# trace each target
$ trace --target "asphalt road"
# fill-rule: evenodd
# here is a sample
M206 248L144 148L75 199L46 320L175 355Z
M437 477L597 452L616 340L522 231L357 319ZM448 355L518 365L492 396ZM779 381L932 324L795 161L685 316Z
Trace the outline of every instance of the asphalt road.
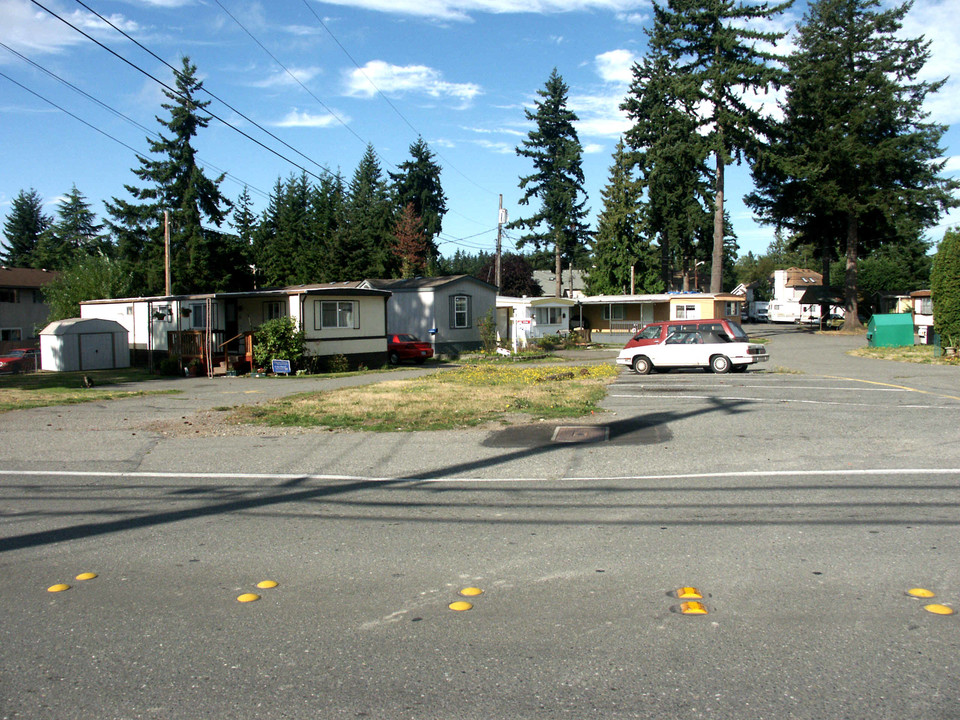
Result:
M176 381L184 394L0 415L0 718L960 718L960 617L925 612L928 602L960 608L960 371L956 368L906 365L846 356L862 339L759 326L750 330L769 336L772 360L759 371L720 376L697 372L622 376L610 387L604 413L581 422L437 433L271 433L253 436L168 436L145 427L150 418L189 421L194 411L287 393L291 382L258 380ZM684 615L677 589L698 587L707 615ZM907 596L916 586L935 592L932 601ZM473 609L454 612L448 605L468 599ZM469 599L458 592L470 586L484 591ZM256 602L237 602L243 592L261 595ZM56 582L72 585L66 592L47 592Z

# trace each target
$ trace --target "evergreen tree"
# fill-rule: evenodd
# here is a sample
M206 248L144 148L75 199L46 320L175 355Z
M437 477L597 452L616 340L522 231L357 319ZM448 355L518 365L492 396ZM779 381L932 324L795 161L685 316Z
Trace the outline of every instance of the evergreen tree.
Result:
M555 67L543 88L537 92L541 99L535 102L536 112L525 109L526 120L535 122L536 126L516 150L517 155L533 160L534 174L521 177L519 187L525 192L519 201L520 205L528 205L536 197L541 205L533 216L516 220L508 224L509 228L523 227L529 232L517 241L518 248L530 243L538 250L543 246L553 246L557 281L556 296L561 294L562 259L573 260L585 246L590 234L584 220L587 214L581 158L582 148L574 124L579 118L567 108L568 88Z
M630 293L632 278L634 289L640 292L660 292L665 289L660 279L658 252L641 236L640 201L640 185L632 179L630 171L631 164L622 139L617 146L608 184L602 191L604 206L598 218L598 227L593 242L593 263L586 279L586 288L588 295Z
M753 29L764 23L771 24L775 16L787 8L791 2L770 6L766 3L750 4L736 3L732 0L667 0L667 5L654 4L655 21L651 43L668 57L673 68L674 94L684 99L684 112L697 111L699 128L715 161L713 231L710 291L717 294L723 288L724 246L729 243L724 206L724 168L733 161L740 162L744 154L754 155L760 137L768 132L768 124L756 109L747 104L745 96L779 86L783 71L773 65L777 57L759 48L762 43L774 43L783 37L785 33L765 32Z
M877 0L822 0L810 6L798 33L798 51L788 60L790 83L784 104L784 119L771 146L753 172L758 189L748 200L768 221L791 227L811 238L815 232L844 249L845 329L858 328L858 260L860 255L887 242L917 239L924 228L935 224L945 209L958 203L951 193L960 185L939 176L944 165L938 145L945 127L924 121L923 100L942 86L942 82L918 82L916 78L929 57L929 43L921 39L903 39L898 35L909 3L881 12ZM832 248L826 247L820 254L827 259Z
M4 223L4 234L6 238L6 248L2 255L2 260L5 265L12 267L44 267L37 264L36 252L44 232L52 222L52 218L43 213L41 196L34 188L27 191L21 190L13 200L11 209Z
M335 280L338 276L334 269L336 249L339 245L345 222L345 193L342 175L338 174L334 175L327 174L323 176L319 186L314 189L311 205L311 212L313 232L317 240L315 247L318 256L308 259L314 264L315 274L315 282L327 282Z
M52 269L60 269L72 265L78 257L89 255L108 255L113 249L103 233L103 224L97 222L96 215L91 209L84 196L74 185L66 197L57 206L58 219L45 232L38 247L38 255L43 258L42 264Z
M960 231L951 228L945 235L939 245L931 273L931 297L933 305L935 328L942 338L943 345L956 348L960 345Z
M469 275L493 284L495 280L495 273L488 276L484 274L485 267L493 268L493 255L480 250L475 256L463 250L458 249L451 258L441 258L439 262L439 270L442 275Z
M427 243L427 256L429 264L434 265L439 255L436 243L436 239L442 231L442 220L447 210L446 200L440 181L441 170L427 144L421 137L409 147L411 159L398 165L399 173L388 173L394 184L394 190L398 207L404 209L412 202L414 215L421 218Z
M388 188L383 178L379 162L372 146L369 145L355 172L348 189L345 211L345 226L342 241L336 251L339 280L357 280L365 278L390 278L399 272L399 266L392 252L394 219L393 204Z
M712 255L709 249L704 252L704 243L709 242L710 220L708 207L714 203L708 180L710 175L705 163L710 147L698 130L699 118L690 98L677 83L678 69L663 47L665 30L660 24L654 26L647 55L633 69L633 78L629 92L621 106L634 123L626 136L644 193L640 207L643 232L650 238L656 237L659 245L661 286L665 289L675 289L675 270L679 269L683 279L683 289L689 289L691 275L696 274L697 262Z
M109 225L117 236L120 259L137 294L162 292L164 287L164 211L169 211L170 221L172 281L174 292L207 292L237 289L233 283L244 274L242 269L230 267L237 260L234 246L223 247L223 234L204 228L205 223L220 228L231 205L218 188L224 175L211 180L205 176L197 162L192 140L210 121L202 111L210 103L197 100L196 96L202 89L202 82L196 78L196 67L184 56L181 70L176 73L176 92L164 91L164 95L172 102L161 105L170 114L168 119L155 118L170 133L169 137L161 131L159 140L147 139L155 159L139 157L140 167L133 170L134 174L148 185L144 187L124 186L137 203L115 198L105 205L112 219Z
M249 193L248 187L244 185L244 188L233 208L233 219L232 224L239 240L245 247L252 248L254 236L257 224L257 220L256 215L252 212L253 203Z

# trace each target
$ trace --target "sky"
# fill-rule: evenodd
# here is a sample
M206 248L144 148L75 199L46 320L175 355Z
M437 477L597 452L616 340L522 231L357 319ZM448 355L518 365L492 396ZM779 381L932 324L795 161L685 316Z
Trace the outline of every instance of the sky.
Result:
M644 54L652 13L650 0L262 0L0 0L0 216L5 217L20 190L36 189L50 215L74 184L102 219L106 199L128 197L124 185L138 186L136 153L149 154L146 136L162 129L156 118L168 118L160 81L173 87L172 70L188 55L213 100L207 111L217 116L193 143L209 176L227 173L220 190L235 201L246 186L259 213L277 181L301 173L341 172L348 182L369 143L377 152L385 176L409 158L409 147L421 136L436 155L448 209L439 243L441 254L492 252L496 245L499 196L511 220L532 213L536 207L520 206L519 178L532 172L532 164L514 152L533 126L525 117L555 67L569 88L568 107L577 115L591 219L602 210L601 190L608 183L615 145L631 124L619 109L631 79L631 65ZM947 176L960 177L960 19L955 0L916 0L904 24L903 35L929 39L932 55L920 79L950 78L940 93L927 101L931 120L952 126L942 140ZM758 224L741 199L752 187L746 166L727 169L727 205L742 253L763 254L774 237L772 228ZM791 32L807 7L802 0L771 23L769 29ZM960 211L955 210L927 234L937 242L948 228L960 224ZM505 232L504 251L512 251L519 231ZM792 42L789 34L775 51L786 54ZM775 113L775 96L757 99Z

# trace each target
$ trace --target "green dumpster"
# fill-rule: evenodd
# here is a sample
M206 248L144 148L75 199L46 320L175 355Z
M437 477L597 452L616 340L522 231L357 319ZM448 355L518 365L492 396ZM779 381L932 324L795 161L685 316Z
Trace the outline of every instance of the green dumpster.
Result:
M874 314L868 322L867 339L870 347L897 347L912 346L914 342L914 333L913 316L909 313L900 313L898 314Z

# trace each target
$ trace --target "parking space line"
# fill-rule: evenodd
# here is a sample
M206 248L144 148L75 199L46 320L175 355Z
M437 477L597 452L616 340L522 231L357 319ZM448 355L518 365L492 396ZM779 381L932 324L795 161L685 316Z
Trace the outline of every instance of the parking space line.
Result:
M933 395L933 396L955 400L960 400L960 397L943 394L895 384L840 376L820 376L825 378L849 381L889 387L922 394Z
M802 404L851 407L879 407L873 403L810 400L806 399L764 398L727 395L692 395L672 393L665 394L649 393L643 393L642 398L713 400L727 400L743 402L750 402L772 404ZM960 406L920 405L902 405L898 404L894 406L899 409L950 410L960 410ZM642 395L636 394L611 394L607 396L613 398L636 399Z

